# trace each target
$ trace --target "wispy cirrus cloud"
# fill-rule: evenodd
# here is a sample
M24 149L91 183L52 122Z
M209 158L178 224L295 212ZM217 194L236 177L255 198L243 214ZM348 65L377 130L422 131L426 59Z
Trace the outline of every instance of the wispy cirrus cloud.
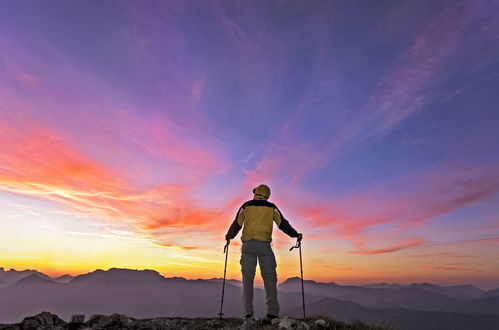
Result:
M68 212L80 214L84 218L103 218L110 222L127 224L140 235L149 235L150 239L163 242L168 238L172 245L178 245L175 239L162 232L164 228L181 228L187 230L214 229L213 220L226 210L222 204L212 209L197 206L198 201L191 195L214 176L224 173L231 166L209 123L200 116L193 118L188 125L178 122L178 113L191 110L203 92L203 80L182 79L182 90L175 89L173 84L161 87L170 91L169 104L138 106L133 97L109 82L108 77L101 77L98 73L83 69L80 63L52 43L40 39L32 48L24 48L22 36L16 40L5 35L0 41L6 50L0 56L4 74L0 80L1 113L0 126L0 190L47 200L69 207ZM39 58L37 51L51 56L45 61Z
M368 108L373 110L374 118L379 118L379 124L375 130L379 133L388 132L409 117L422 110L427 105L435 100L439 95L432 90L433 83L439 79L446 61L461 47L466 47L460 43L462 36L470 26L480 18L486 16L489 9L487 1L480 1L472 3L464 1L460 1L447 7L435 15L417 36L407 50L401 52L394 61L393 66L390 71L380 82L376 91L366 103ZM486 32L478 37L487 38Z
M382 248L367 250L362 249L353 251L350 251L349 254L360 254L371 255L391 253L406 249L417 246L421 245L424 241L422 238L414 238L401 243L394 245Z
M320 65L310 73L313 79L289 118L276 132L273 141L267 145L265 151L253 169L247 172L249 179L254 182L256 178L267 181L284 182L296 188L296 184L308 173L321 167L337 158L340 153L350 146L360 144L371 138L385 135L396 129L400 124L424 110L431 104L440 100L437 84L459 68L447 67L448 61L460 55L467 45L463 43L464 37L476 23L488 16L490 3L486 1L471 2L461 1L444 8L434 14L415 35L407 47L402 48L387 67L384 74L365 98L362 106L339 104L326 96L333 94L336 99L341 99L334 92L347 82L339 73L330 68L327 74ZM316 119L319 109L326 111L334 110L335 116L324 118L324 122L331 126L330 130L323 131L313 139L300 133L306 125ZM477 40L490 40L490 33L484 29L474 34L474 40L480 45ZM317 63L324 62L326 58L321 56L325 53L319 49L315 55ZM493 59L482 56L480 65L490 64ZM344 121L338 121L341 117Z
M201 248L194 246L186 246L174 245L165 243L157 242L156 245L164 247L173 248L184 250L197 250Z
M406 255L406 257L415 258L436 258L451 259L455 259L470 258L471 256L472 255L463 254L452 252L440 252L436 253L425 253L410 255Z
M468 265L469 264L461 263L441 263L428 262L424 264L424 266L432 270L443 271L454 271L475 272L483 272L483 270L481 269L467 267Z
M0 189L6 191L56 202L87 214L117 222L123 222L148 235L153 239L159 237L155 231L162 228L193 227L200 231L200 226L206 226L220 215L219 211L197 207L189 196L192 186L160 184L153 187L142 187L129 182L98 161L84 155L65 142L64 138L42 125L25 120L22 129L12 126L4 121L0 121L0 137L4 143L0 147ZM187 166L182 161L180 166Z
M323 227L332 236L350 239L357 248L356 252L370 251L374 254L399 250L405 248L404 243L378 249L371 249L364 247L369 244L369 231L378 226L384 226L383 232L410 230L423 225L432 219L475 203L490 202L499 192L499 172L497 165L470 169L444 169L411 177L377 190L321 203L311 200L307 200L306 204L296 205L296 212L308 220L304 223L312 228ZM415 246L423 244L423 239L414 239L409 242L407 247ZM405 191L394 196L390 191Z

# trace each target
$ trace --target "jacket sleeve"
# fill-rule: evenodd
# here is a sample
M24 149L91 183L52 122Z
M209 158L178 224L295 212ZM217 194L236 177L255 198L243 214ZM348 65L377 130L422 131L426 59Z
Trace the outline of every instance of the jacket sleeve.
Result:
M298 233L289 223L284 217L278 208L276 206L274 216L274 220L278 226L278 228L289 236L292 237L298 237Z
M235 238L235 237L241 229L244 222L244 212L243 214L244 208L245 207L241 206L234 220L228 230L225 236L225 239L228 240Z

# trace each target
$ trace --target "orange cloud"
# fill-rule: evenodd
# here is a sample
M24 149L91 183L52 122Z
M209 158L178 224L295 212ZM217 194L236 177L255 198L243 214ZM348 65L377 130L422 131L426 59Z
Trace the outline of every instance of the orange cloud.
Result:
M115 173L109 168L93 159L84 155L66 143L64 139L40 124L26 120L21 128L15 127L4 121L0 121L0 160L0 190L55 201L76 210L99 217L126 223L154 238L159 234L155 231L165 228L195 228L195 230L202 230L200 226L206 226L221 216L220 212L197 207L188 195L192 188L188 186L163 184L149 189L132 184Z
M462 266L462 263L439 264L437 264L432 262L428 262L424 264L426 267L434 270L453 271L477 272L483 272L483 270L481 269L476 269L465 267Z
M340 238L349 239L356 247L358 251L370 250L364 248L370 236L369 231L382 229L384 233L408 230L425 224L428 220L475 203L490 201L499 191L499 173L497 165L471 169L454 169L446 168L437 171L403 179L399 182L393 182L386 186L375 190L331 200L325 200L315 196L311 196L306 200L298 200L290 205L300 218L307 219L303 222L312 232L321 227L319 234L323 239ZM379 249L372 252L381 253L386 249ZM398 195L393 195L392 191L400 191Z
M155 244L159 246L165 247L174 248L185 250L195 250L199 249L199 247L191 246L183 246L175 245L164 243L160 243L156 242Z

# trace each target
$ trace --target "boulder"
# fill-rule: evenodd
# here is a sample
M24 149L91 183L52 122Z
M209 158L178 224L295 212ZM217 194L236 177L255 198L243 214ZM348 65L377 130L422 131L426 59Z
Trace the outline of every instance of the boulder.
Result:
M55 330L58 329L63 329L67 323L56 315L49 312L42 312L34 316L24 318L22 322L19 325L20 329L25 330L34 330L45 329L50 328Z
M278 325L279 329L284 329L288 330L293 328L296 326L297 322L297 321L293 319L283 318L279 321Z
M116 314L116 313L109 316L101 315L93 315L89 320L86 325L91 328L96 330L115 329L128 329L132 328L134 323L135 319L122 314Z

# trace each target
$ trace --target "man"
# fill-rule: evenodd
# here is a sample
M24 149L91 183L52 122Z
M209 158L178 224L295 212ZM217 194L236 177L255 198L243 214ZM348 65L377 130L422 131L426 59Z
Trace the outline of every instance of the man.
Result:
M267 309L268 313L267 318L272 319L278 317L279 310L279 306L277 298L277 287L276 260L270 244L272 237L273 221L277 224L278 228L291 237L297 237L300 242L303 236L295 230L283 216L276 205L267 201L270 196L270 189L267 185L261 184L253 190L254 196L253 200L247 201L242 205L237 213L236 217L225 236L228 244L232 240L242 228L242 252L240 262L242 271L243 285L243 293L244 311L245 319L252 320L254 315L253 304L253 286L257 261L258 261L265 288Z

